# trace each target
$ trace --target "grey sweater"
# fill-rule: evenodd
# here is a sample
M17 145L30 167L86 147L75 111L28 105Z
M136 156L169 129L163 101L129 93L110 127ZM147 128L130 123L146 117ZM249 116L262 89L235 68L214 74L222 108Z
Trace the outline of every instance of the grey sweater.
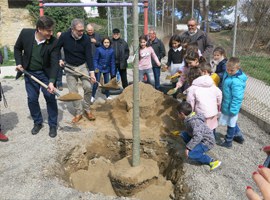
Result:
M187 118L184 121L184 123L186 127L188 135L192 138L191 139L187 144L186 147L190 150L191 150L197 145L200 143L204 144L205 145L209 148L209 150L213 148L215 143L215 140L214 135L212 130L208 128L208 127L205 123L205 117L203 116L204 115L199 113Z

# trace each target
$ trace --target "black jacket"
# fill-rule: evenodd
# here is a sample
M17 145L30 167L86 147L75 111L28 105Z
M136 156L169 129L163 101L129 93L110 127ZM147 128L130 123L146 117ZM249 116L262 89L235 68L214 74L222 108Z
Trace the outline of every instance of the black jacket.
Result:
M115 54L115 59L116 67L118 63L119 64L119 68L122 69L126 69L128 65L127 62L127 61L129 57L129 48L127 43L124 39L120 38L116 40L112 38L112 46L114 50ZM118 59L117 57L116 55L118 55Z
M166 54L164 45L162 41L157 38L155 38L155 40L151 42L150 40L147 42L147 46L151 46L154 50L154 51L157 56L160 62L161 60ZM156 62L155 63L154 59L152 59L152 63L153 67L157 67Z
M15 44L14 49L14 55L16 63L16 65L22 65L23 68L27 70L29 66L31 59L33 44L35 40L35 29L23 29L20 34ZM57 40L53 35L50 39L45 41L46 42L42 44L41 55L42 59L43 57L43 64L42 68L44 71L47 77L50 79L56 80L57 74L59 68L59 64L58 60L59 56L59 48L57 48Z
M78 66L83 64L86 63L89 70L90 71L94 71L93 60L90 39L88 35L84 34L82 36L80 39L76 40L72 37L71 29L70 28L67 32L63 32L60 37L57 45L60 50L63 46L65 58L66 63L67 63L74 66Z

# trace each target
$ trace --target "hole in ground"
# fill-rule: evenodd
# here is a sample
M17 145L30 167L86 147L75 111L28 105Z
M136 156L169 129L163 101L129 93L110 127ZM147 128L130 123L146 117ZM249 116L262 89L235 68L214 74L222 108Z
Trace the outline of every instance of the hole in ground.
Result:
M132 156L132 140L124 139L119 139L115 137L106 136L106 139L101 140L97 140L85 147L76 146L69 152L63 161L63 167L65 170L65 177L62 178L68 182L69 186L83 192L101 193L112 196L117 196L117 193L112 186L110 179L110 170L116 162L128 156ZM145 200L150 199L160 200L169 199L187 199L188 188L184 183L182 166L183 160L179 155L181 150L179 150L180 146L178 141L173 138L168 137L163 139L158 143L153 141L141 141L141 158L149 159L153 160L157 163L159 171L159 175L146 183L143 183L134 195L125 195ZM130 185L130 189L134 186Z

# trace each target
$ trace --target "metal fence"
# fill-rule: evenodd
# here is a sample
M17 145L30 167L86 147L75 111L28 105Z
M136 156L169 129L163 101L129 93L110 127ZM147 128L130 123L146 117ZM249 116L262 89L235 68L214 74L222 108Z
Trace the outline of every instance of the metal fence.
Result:
M248 76L246 91L242 108L251 115L260 119L263 123L270 124L270 51L270 35L268 34L270 30L270 2L267 1L253 0L253 4L250 4L251 1L243 0L238 0L237 7L231 7L231 13L227 15L225 13L221 18L227 18L233 23L237 21L237 31L234 35L234 28L231 30L222 30L221 32L213 33L209 33L210 38L212 38L215 46L222 46L226 51L228 57L232 56L233 52L235 52L235 56L239 57L241 61L241 66L243 70ZM179 19L176 15L181 8L174 7L176 8L174 16L172 13L172 1L162 1L165 5L164 15L161 15L161 11L158 7L156 0L149 0L149 27L155 27L157 30L159 38L163 38L167 41L173 33L177 33L176 26L178 24L186 24L190 16L187 18ZM112 27L117 27L123 30L125 28L123 25L123 8L118 8L118 10L112 8L110 12L111 24ZM131 24L132 18L132 9L128 7L128 28L127 26L129 44L133 43L131 41L132 28ZM143 33L143 19L140 15L139 25L139 35ZM199 4L196 4L196 0L195 1L194 13L200 11ZM233 49L233 40L236 39L235 49ZM213 21L213 17L208 17L209 21ZM237 12L235 14L235 8L237 8ZM168 48L166 41L165 43L166 47Z

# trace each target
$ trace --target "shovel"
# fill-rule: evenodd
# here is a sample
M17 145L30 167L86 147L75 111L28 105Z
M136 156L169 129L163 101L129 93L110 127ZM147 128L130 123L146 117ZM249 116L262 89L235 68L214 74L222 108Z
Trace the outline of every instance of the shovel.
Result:
M76 74L76 73L86 77L90 79L91 79L93 78L88 75L75 69L73 69L73 68L66 65L65 66L65 70L71 73ZM96 81L99 85L99 86L103 86L102 85L100 82Z
M69 93L65 95L61 96L60 95L58 92L54 91L54 93L57 97L57 100L64 101L70 101L81 100L82 98L82 96L76 93ZM21 70L21 72L28 76L33 80L39 84L43 87L47 89L48 89L48 86L47 85L25 70Z
M171 89L167 92L167 95L172 95L176 93L177 91L177 89L175 88Z
M178 78L181 76L182 72L176 72L175 74L170 76L171 75L167 75L166 78L168 80L170 80Z
M116 80L116 78L111 79L108 83L107 83L103 85L100 82L96 81L99 85L100 88L103 88L107 90L116 90L120 89L120 85L119 87ZM90 79L93 79L90 76L84 73L70 67L66 65L65 64L65 69L69 72L73 73L77 73L86 77Z

